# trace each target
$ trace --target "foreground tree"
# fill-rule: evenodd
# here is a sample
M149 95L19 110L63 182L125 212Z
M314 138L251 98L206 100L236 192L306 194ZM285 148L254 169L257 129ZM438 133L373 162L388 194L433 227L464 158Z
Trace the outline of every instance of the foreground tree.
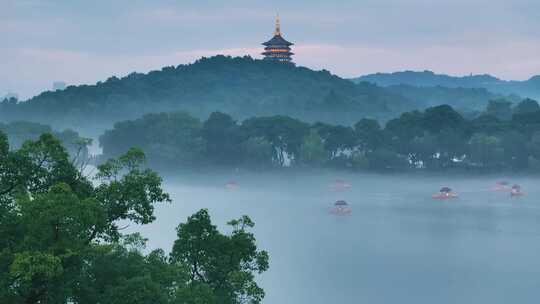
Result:
M230 235L221 234L211 222L208 212L203 209L187 219L187 223L178 225L178 239L175 243L171 255L172 261L181 265L186 265L189 277L189 285L197 292L211 289L212 293L207 293L209 302L203 303L222 303L226 304L247 303L260 303L264 296L264 291L254 281L254 272L260 273L268 270L268 254L264 251L258 251L253 234L247 230L255 225L249 217L245 216L240 219L231 221L227 224L234 229Z
M116 221L128 219L136 223L144 224L152 222L154 203L169 201L169 197L161 188L161 178L155 173L141 167L145 157L140 151L132 150L118 159L109 161L98 168L99 185L95 186L74 167L67 153L58 140L49 134L44 134L37 141L25 143L19 151L8 151L4 136L1 145L3 149L0 200L4 212L0 222L2 249L0 260L2 271L0 277L4 294L15 302L38 303L51 301L61 303L61 299L67 298L74 279L79 275L84 255L91 244L102 241L118 241L120 234Z
M267 253L256 251L254 236L245 230L254 224L246 217L233 223L234 229L231 236L222 236L209 221L205 222L215 237L204 241L202 245L211 248L224 245L222 253L230 255L230 264L217 263L206 273L226 274L225 279L217 279L215 284L195 280L191 277L190 264L173 256L169 259L161 249L145 255L140 252L144 241L140 236L122 235L119 221L147 224L154 221L154 204L170 201L168 194L162 190L161 179L155 172L144 168L145 155L135 148L118 158L110 160L99 166L95 181L85 177L75 166L58 140L49 134L42 135L38 140L25 142L20 150L10 150L6 136L0 132L0 298L2 303L76 303L80 304L101 303L121 304L126 303L213 303L207 299L215 299L216 303L239 303L240 297L260 301L264 293L253 281L253 273L268 269ZM188 256L196 256L200 252L188 242L178 241L174 250Z

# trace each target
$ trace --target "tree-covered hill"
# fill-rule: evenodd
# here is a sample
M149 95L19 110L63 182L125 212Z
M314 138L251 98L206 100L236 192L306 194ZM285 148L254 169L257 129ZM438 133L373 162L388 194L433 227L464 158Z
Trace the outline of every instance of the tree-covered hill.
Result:
M213 110L226 112L239 119L252 116L284 114L310 121L318 120L345 123L351 123L365 116L381 118L391 117L405 110L415 108L407 99L374 85L366 83L356 84L331 74L327 71L314 71L307 68L252 59L251 57L234 58L223 56L217 56L209 58L203 58L191 64L165 68L145 74L134 73L122 78L113 77L93 85L70 86L65 91L45 92L27 101L16 103L5 101L0 109L0 119L7 120L20 119L42 122L64 127L85 124L91 126L103 123L109 124L116 121L135 118L147 112L182 110L188 111L201 118L206 118Z
M404 72L370 74L353 79L356 82L368 82L382 86L403 85L408 85L420 87L428 87L441 86L451 88L484 88L494 93L507 95L516 94L522 96L536 99L540 99L540 76L536 76L524 81L507 81L499 79L490 75L474 75L459 77L440 74L436 74L430 71L424 71L420 72L414 71L402 71Z
M393 85L386 87L387 90L400 95L412 101L420 108L425 108L445 104L451 105L455 108L464 112L479 111L485 108L491 100L505 99L517 104L521 99L517 96L506 96L492 93L484 88L442 87L444 86L423 87L401 84L399 85Z

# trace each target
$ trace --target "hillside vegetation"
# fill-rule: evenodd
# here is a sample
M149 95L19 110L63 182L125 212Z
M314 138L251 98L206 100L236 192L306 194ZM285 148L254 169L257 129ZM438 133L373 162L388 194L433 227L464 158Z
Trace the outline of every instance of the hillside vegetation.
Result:
M18 103L5 101L0 108L0 119L6 120L21 119L48 123L63 127L100 124L135 118L147 112L185 110L200 118L206 118L212 111L223 111L237 118L265 115L275 115L284 114L310 121L319 120L323 121L352 123L362 117L388 118L414 107L409 101L402 97L377 86L366 83L358 84L331 74L327 71L316 71L288 64L282 64L253 59L249 57L235 58L220 56L209 58L203 58L191 64L165 68L145 74L134 73L122 78L113 77L93 85L70 86L65 91L45 92L27 101Z

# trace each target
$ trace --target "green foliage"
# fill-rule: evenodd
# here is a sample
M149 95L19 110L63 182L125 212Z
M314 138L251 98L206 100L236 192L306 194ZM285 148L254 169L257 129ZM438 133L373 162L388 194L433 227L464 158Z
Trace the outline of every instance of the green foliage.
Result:
M531 158L540 159L540 154L535 133L540 132L540 111L515 113L509 121L506 113L505 121L485 113L469 121L447 104L420 111L407 112L389 121L383 129L375 119L360 119L353 127L320 123L309 124L286 116L256 117L237 123L229 115L217 112L212 114L209 119L201 124L202 128L191 133L195 138L186 138L182 142L199 142L201 138L204 143L203 152L195 155L192 162L174 166L176 162L160 158L162 152L149 149L150 164L171 170L204 166L246 167L255 169L275 167L314 166L327 166L360 170L368 169L418 169L441 170L461 168L469 168L481 170L507 169L516 170L528 170ZM106 133L110 135L109 140L103 143L105 151L126 151L131 147L124 142L132 142L134 146L156 146L150 137L147 142L139 144L138 127L124 129L120 133L117 128ZM163 144L173 154L186 149L185 145L177 145L175 139L164 139ZM155 129L155 125L161 125L160 121L146 118L135 121L148 129ZM508 108L509 102L497 101L485 112L493 114L499 105ZM182 133L179 127L172 125L167 132ZM134 122L122 122L117 125L132 125ZM183 113L184 119L194 120Z
M461 130L465 129L465 119L457 112L451 107L447 105L443 105L434 107L425 110L422 123L424 129L431 133L436 134L446 129Z
M367 154L367 161L368 159L370 169L378 171L384 171L389 170L393 171L398 170L402 170L408 167L409 165L406 159L402 156L398 154L393 151L384 149L377 149Z
M355 134L353 129L349 127L339 126L334 126L321 123L317 123L313 126L321 137L324 143L325 150L328 154L328 158L331 160L339 156L342 151L349 149L351 149L355 146L356 142Z
M268 252L257 250L254 235L247 230L255 225L248 216L227 223L234 229L230 235L221 234L211 222L208 212L204 209L189 217L187 223L181 224L177 227L178 238L173 247L171 257L173 262L187 265L191 284L195 284L199 290L203 286L213 291L213 298L216 303L260 303L265 293L255 282L253 272L261 273L268 269Z
M326 152L323 140L319 134L315 130L311 130L310 134L304 138L304 142L302 144L300 148L300 160L304 163L312 165L319 165L323 164L326 158Z
M366 170L370 169L370 162L368 158L365 153L356 151L355 150L350 157L351 167L355 170Z
M497 118L501 120L510 120L512 116L512 103L504 99L498 99L496 100L490 100L486 109L486 114Z
M234 58L223 56L216 56L209 58L202 58L192 64L173 67L165 67L158 71L152 71L146 74L134 73L120 79L112 77L95 85L70 86L64 90L52 92L45 92L22 103L0 105L0 120L28 119L54 125L91 126L136 118L150 112L188 111L199 118L207 117L211 113L217 111L225 111L239 118L258 116L288 115L310 121L320 120L330 122L347 121L352 124L357 117L367 113L380 118L389 117L398 112L409 109L410 102L399 95L388 92L384 89L370 84L355 84L349 80L340 78L325 71L314 71L307 68L273 63L248 57Z
M531 139L528 145L528 149L530 152L531 156L537 159L540 159L540 130L538 131L537 131L533 134Z
M24 299L25 303L41 303L41 301L51 298L47 293L47 290L54 288L53 284L64 272L61 259L58 257L48 253L37 251L32 252L26 251L15 253L10 267L9 280L14 292L19 295L23 295L20 300ZM9 291L3 290L1 294L6 294L9 298L16 299L17 295L9 295Z
M165 163L169 166L189 164L195 162L204 149L204 141L201 135L201 122L197 119L184 112L176 112L173 113L148 114L134 121L128 121L116 123L114 129L106 131L100 138L100 146L103 147L103 153L108 157L117 157L126 151L123 147L136 147L144 150L149 156L149 161L154 164L159 160Z
M501 141L498 137L486 135L487 134L475 133L471 138L469 144L470 148L469 157L473 164L481 167L496 168L500 168L503 159L504 151L501 145Z
M203 139L206 144L205 151L205 157L214 164L225 165L235 165L241 162L244 156L244 151L242 150L241 143L243 142L244 138L239 125L229 115L219 112L213 112L210 116L204 123L201 131Z
M78 157L85 160L88 156L88 147L91 143L90 139L80 137L78 133L72 130L68 129L60 132L51 130L53 129L49 126L34 122L20 121L16 121L9 123L0 123L0 131L4 132L8 137L10 145L12 149L17 149L21 147L26 140L37 140L42 134L49 133L53 134L57 138L59 139L72 157Z
M62 274L63 269L59 258L46 253L36 252L28 252L24 252L15 254L13 262L11 266L10 274L18 279L20 284L28 284L35 280L48 280L56 277Z
M186 277L182 268L171 264L162 250L157 250L145 255L137 249L132 249L119 243L105 246L93 246L85 257L86 262L83 268L84 275L78 278L78 287L74 292L74 297L80 304L105 303L174 303L171 292L177 288L184 288Z
M293 118L282 116L274 116L270 117L252 118L247 120L242 123L242 128L249 137L262 137L272 145L273 155L273 161L280 166L285 166L285 157L288 156L293 159L297 158L301 146L304 138L309 132L309 125Z
M384 138L381 127L378 121L371 119L362 119L356 123L355 122L354 128L359 146L362 151L371 151L379 147L383 144Z
M530 99L527 98L517 104L514 108L513 112L516 114L522 114L539 112L540 110L540 106L537 101Z
M532 171L537 173L540 172L540 160L532 156L529 156L528 161L528 165L529 167Z
M267 168L272 166L272 161L274 154L274 149L272 145L269 141L262 137L250 137L241 145L245 151L245 161L248 166L258 168Z
M161 189L162 180L155 172L144 168L145 156L140 149L132 149L117 158L111 159L99 166L95 180L90 180L79 172L58 140L49 134L41 135L36 141L26 141L19 150L10 150L5 134L0 133L0 300L7 303L77 303L81 304L106 303L128 304L135 303L242 303L247 298L253 303L260 303L265 293L255 282L255 274L268 270L268 256L266 252L257 250L254 235L247 230L255 225L247 216L230 222L233 229L231 235L222 235L212 224L204 209L179 226L179 238L170 257L166 256L163 250L156 250L146 255L142 253L146 240L138 234L122 235L116 223L122 220L146 225L154 220L154 207L156 203L170 201L168 194ZM195 227L212 232L212 238L205 238L194 248L191 237L202 239L197 230L187 227ZM200 266L205 279L194 279L193 262ZM197 257L211 257L198 262ZM200 248L207 248L209 252L201 253Z
M45 193L39 193L32 197L19 198L17 201L21 215L21 223L26 235L21 241L25 248L36 250L51 250L56 253L65 254L71 251L76 251L85 246L88 240L92 239L93 227L97 224L103 224L105 214L98 201L94 198L89 197L82 200L75 194L67 184L63 183L56 183ZM42 229L45 227L50 227L50 229Z
M528 138L524 135L519 132L515 131L509 131L500 134L501 145L504 151L504 161L505 165L510 167L516 170L523 170L528 168L528 164L529 152L527 148L527 142Z
M12 287L14 295L7 288L1 292L12 298L26 299L27 303L39 303L43 301L57 301L57 297L66 296L61 294L72 287L73 280L79 273L84 254L94 242L117 239L119 234L116 225L117 220L129 218L145 224L153 219L152 212L154 203L168 200L168 196L161 190L161 181L154 172L147 170L140 170L135 160L140 154L131 152L117 160L119 166L113 181L102 181L96 186L79 172L70 160L68 154L59 141L50 134L43 134L35 141L26 141L19 150L9 151L6 145L2 145L7 154L2 157L0 181L1 189L0 200L3 211L0 227L2 243L2 268L10 268L9 276L0 278L6 288ZM107 174L100 170L100 175ZM121 169L123 174L119 176Z
M21 147L23 143L27 140L33 140L37 139L41 135L45 133L52 133L52 130L50 126L37 123L30 122L24 121L17 121L9 123L0 123L0 131L6 133L10 141L10 145L15 149Z

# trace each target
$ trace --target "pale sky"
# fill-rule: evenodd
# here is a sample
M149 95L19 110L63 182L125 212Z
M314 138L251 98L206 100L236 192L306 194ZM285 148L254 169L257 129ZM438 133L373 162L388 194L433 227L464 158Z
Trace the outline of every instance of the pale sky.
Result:
M218 54L241 55L247 54L260 59L261 43L272 37L276 12L280 14L283 36L293 43L294 60L297 64L315 69L325 69L344 77L353 77L369 73L408 70L428 70L455 75L488 73L501 78L523 80L540 73L540 0L372 0L344 1L290 0L256 1L238 0L220 1L200 0L196 1L80 0L0 0L0 96L12 91L24 99L51 88L53 81L64 81L69 84L94 83L114 75L120 77L134 71L143 72L167 66L189 63L201 57Z

